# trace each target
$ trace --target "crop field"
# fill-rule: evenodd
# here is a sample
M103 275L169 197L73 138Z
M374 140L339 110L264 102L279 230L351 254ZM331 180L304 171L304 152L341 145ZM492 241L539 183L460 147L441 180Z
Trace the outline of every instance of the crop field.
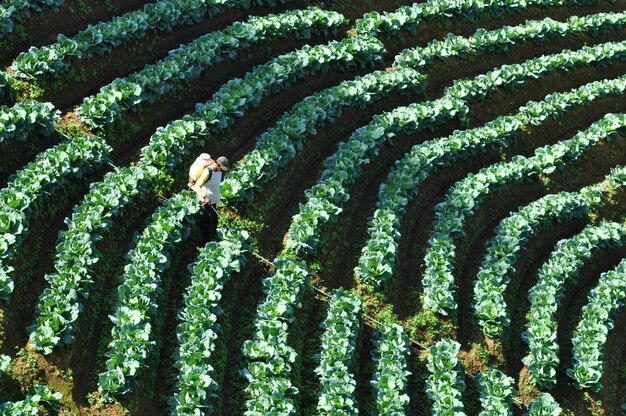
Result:
M1 0L0 5L0 415L260 415L626 416L626 96L626 0L328 0ZM206 242L200 202L187 185L189 165L203 152L230 158L232 165L221 184L218 238Z

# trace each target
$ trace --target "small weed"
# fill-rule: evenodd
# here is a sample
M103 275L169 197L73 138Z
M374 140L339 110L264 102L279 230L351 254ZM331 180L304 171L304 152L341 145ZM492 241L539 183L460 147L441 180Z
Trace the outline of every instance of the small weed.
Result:
M406 326L410 327L409 334L410 337L426 344L433 344L438 340L444 337L449 337L454 335L454 327L452 323L448 321L441 321L434 312L424 310L406 320Z
M592 416L604 416L605 412L602 406L602 404L601 400L594 400L594 399L589 392L584 392L583 394L584 398L587 403L587 407L589 411L590 411Z
M171 194L173 186L175 181L172 175L165 170L160 168L154 189L156 196L160 199L167 199L167 196Z

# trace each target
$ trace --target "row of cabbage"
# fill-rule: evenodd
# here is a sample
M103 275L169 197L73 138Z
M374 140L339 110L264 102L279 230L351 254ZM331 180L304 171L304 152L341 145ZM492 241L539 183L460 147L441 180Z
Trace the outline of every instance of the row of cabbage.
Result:
M14 60L12 67L17 77L32 78L41 78L45 75L56 77L67 70L70 66L71 59L88 59L96 55L105 55L111 53L113 49L127 42L144 38L150 32L171 32L174 27L185 24L190 25L201 21L207 16L213 16L222 12L225 8L240 6L241 2L230 0L185 0L173 2L168 0L161 0L156 2L146 4L140 9L118 16L107 22L100 22L81 31L70 37L59 34L56 43L40 47L31 47L27 52L23 52ZM260 4L266 3L261 0Z
M619 30L626 24L626 13L600 13L580 17L571 15L565 22L556 21L548 17L542 20L529 20L522 24L515 26L506 26L494 30L478 29L471 37L466 37L449 33L444 40L433 40L424 47L411 48L403 51L394 58L394 67L403 67L422 68L433 63L434 60L441 60L455 56L463 58L487 51L491 53L498 51L507 51L526 42L548 42L560 37L583 33L591 35Z
M212 375L211 357L219 331L217 320L220 311L219 304L224 286L232 274L239 271L245 259L245 254L251 250L249 234L245 230L235 229L219 229L219 240L207 243L199 254L196 262L189 266L191 273L191 282L185 291L182 310L178 314L179 323L176 330L178 348L175 355L176 383L176 391L172 399L174 415L186 415L199 414L212 411L207 399L217 392L218 386Z
M122 282L117 291L117 306L110 318L114 325L111 332L112 338L107 348L106 354L109 358L106 363L106 370L99 375L98 390L105 399L131 390L134 386L133 380L141 369L145 366L145 361L154 343L151 339L151 317L155 314L157 307L157 296L161 289L161 273L169 267L168 254L174 244L186 238L189 233L189 224L194 222L195 216L200 210L196 195L190 192L185 192L175 195L164 205L156 210L147 226L135 240L134 248L128 254L129 262L124 268Z
M468 102L484 98L499 87L523 84L527 78L536 78L559 69L564 70L593 63L605 63L622 59L626 54L626 42L610 42L590 47L585 47L576 51L565 50L560 53L531 59L521 64L506 65L470 80L458 80L450 87L446 89L443 97L437 100L398 108L390 112L375 116L369 124L356 130L347 141L340 144L337 152L325 160L325 169L317 183L306 191L307 202L300 207L300 212L293 217L286 247L297 252L311 252L315 247L319 238L319 231L322 226L341 212L343 203L349 198L347 187L357 179L362 170L361 165L367 163L376 154L383 141L391 141L395 135L413 133L423 128L432 126L466 113Z
M623 307L626 296L626 260L622 260L615 269L601 274L598 284L589 294L588 303L583 307L582 316L572 338L573 369L567 369L567 374L574 379L580 388L587 388L598 392L602 387L600 381L604 369L603 351L608 337L608 333L614 326L614 320Z
M327 44L303 48L280 56L265 64L257 66L242 79L234 79L225 84L208 103L196 105L196 114L207 123L207 127L212 129L207 133L214 133L231 125L236 118L241 116L242 109L258 106L263 98L288 87L298 80L318 72L326 71L332 66L345 69L357 66L362 67L371 66L382 59L383 45L378 40L346 39L340 41L333 41ZM195 144L189 140L185 131L188 118L184 116L182 120L171 123L167 131L159 129L152 137L149 145L141 151L142 160L149 165L172 167L178 163L182 154Z
M504 293L515 271L515 265L520 252L530 239L540 234L543 229L556 222L565 222L575 218L580 218L588 215L590 211L597 210L603 205L606 195L625 185L626 167L615 167L606 178L607 185L600 183L583 188L577 192L563 192L547 195L521 208L501 221L496 228L495 235L490 241L474 286L474 309L477 322L485 334L491 337L499 337L504 329L509 326L510 320L507 314Z
M492 0L427 0L426 2L414 3L409 6L402 6L393 11L381 13L376 11L367 13L361 18L357 20L354 27L358 33L363 34L375 35L380 33L389 36L401 30L407 30L413 34L418 24L441 18L460 17L472 20L487 16L497 17L509 12L520 11L533 6L551 7L560 6L568 7L596 3L596 0L534 0L514 1Z
M260 191L267 182L276 177L280 169L293 159L298 151L302 150L305 136L317 134L316 129L340 117L344 110L351 108L361 108L383 98L393 92L411 94L419 92L424 86L425 76L410 68L403 68L396 71L376 71L324 90L306 98L281 117L276 124L258 137L255 149L245 155L242 160L232 170L222 184L222 196L234 201L253 198L254 191Z
M380 288L391 278L396 262L396 250L400 239L399 226L406 207L419 191L419 184L425 180L430 173L441 166L449 166L456 161L486 150L492 146L506 146L516 138L525 126L542 124L548 117L556 118L576 106L581 106L608 95L621 95L626 89L626 75L616 79L593 82L564 93L555 93L538 102L529 102L512 115L501 116L483 126L467 130L456 131L450 136L429 141L416 145L399 161L379 189L375 213L369 220L368 240L362 251L355 273L366 283Z
M44 8L49 8L54 11L58 11L59 7L64 4L65 0L6 0L0 6L0 39L13 31L15 23L23 21L29 18L32 12L36 12L40 11Z
M555 316L561 300L564 296L567 285L576 282L580 270L596 251L602 248L610 248L621 247L626 243L626 225L613 222L603 222L596 226L588 226L580 233L570 238L559 241L548 259L540 268L537 275L537 283L531 289L529 293L530 307L526 317L528 324L527 330L522 337L529 347L528 355L522 359L523 363L527 365L531 380L542 388L548 388L556 383L556 369L559 363L559 346L557 340L557 331L558 323Z
M0 106L0 144L10 141L21 140L34 136L50 136L54 131L54 125L60 118L60 111L56 110L51 103L43 103L34 101L30 102L18 103L11 107L5 106Z
M139 104L146 102L154 102L161 96L173 90L179 82L192 80L198 77L212 65L226 59L234 59L238 50L242 50L267 39L278 39L294 32L306 36L312 33L333 33L345 22L345 18L339 13L317 9L287 11L281 14L251 17L248 21L235 23L223 30L209 33L198 38L192 42L169 52L169 56L154 64L147 65L140 71L123 78L118 78L108 85L101 88L98 94L85 98L76 111L84 122L94 128L108 124L120 118L123 111L129 109L135 110ZM302 50L302 55L307 55L308 50Z
M46 288L39 301L35 329L31 334L35 348L49 353L59 342L71 342L74 322L77 318L77 313L82 307L78 296L88 296L87 283L93 281L89 265L97 261L94 244L110 226L111 218L115 215L158 176L153 166L173 170L188 152L190 148L203 142L209 134L215 134L231 125L248 108L258 106L262 98L285 88L308 72L320 71L333 64L344 67L355 65L366 65L372 60L380 59L381 43L374 41L346 40L290 53L277 58L268 64L257 67L242 79L231 80L216 93L211 101L197 106L197 112L158 129L150 139L149 144L141 150L141 158L137 167L126 168L105 177L105 181L92 184L92 190L75 210L68 227L73 231L62 234L58 247L55 265L59 266L54 274L47 276L52 288ZM73 287L72 292L66 293L65 287ZM129 185L115 189L120 183ZM83 248L72 251L74 246Z
M476 378L480 394L481 410L478 416L513 416L512 405L513 399L515 392L515 382L513 378L506 375L499 370L495 369L490 369L483 373L479 373Z
M293 397L298 391L290 380L291 366L295 361L297 355L294 349L287 345L289 324L294 320L295 310L300 307L300 296L309 284L307 277L310 273L305 265L290 258L278 258L274 260L275 272L263 281L265 300L258 306L254 321L255 332L252 338L244 343L242 350L248 366L241 372L250 384L244 389L249 399L246 401L247 415L274 414L288 415L297 413Z
M408 345L408 339L401 326L396 324L388 325L382 324L378 330L378 336L374 343L375 349L372 354L376 368L371 383L376 393L376 410L380 415L395 416L405 415L409 401L408 391L408 376L412 373L408 372L407 357L410 353Z
M332 293L328 308L327 316L321 327L325 329L321 339L320 363L314 372L319 376L321 387L317 408L320 414L358 415L358 410L354 394L356 387L356 381L354 375L349 371L352 365L361 323L360 318L362 311L362 302L358 296L351 292L341 289L337 289Z
M536 178L540 175L548 175L563 168L565 164L572 163L583 157L588 149L605 140L609 140L626 126L626 115L607 114L584 131L579 133L570 139L536 149L533 157L514 156L510 162L503 162L481 169L478 173L469 175L464 179L454 184L448 191L444 201L436 206L436 219L425 255L425 273L423 278L424 296L424 307L442 314L447 314L456 310L454 267L455 254L456 249L454 239L461 235L466 219L474 214L486 196L506 188L512 184Z
M0 242L0 301L8 300L13 290L14 285L10 274L13 270L11 260L16 250L28 232L28 225L29 219L36 217L38 213L39 196L58 189L72 178L79 178L88 173L92 172L103 164L111 149L101 137L80 136L74 139L63 142L37 155L36 159L15 174L6 187L0 190L0 234L3 238Z
M454 415L464 415L463 393L465 389L464 374L458 356L460 349L460 344L453 340L444 338L429 348L429 354L427 360L427 367L429 375L426 382L426 392L428 396L433 402L431 415L435 416Z
M75 207L67 228L60 237L56 249L55 272L44 276L50 286L45 288L39 299L36 312L35 329L30 336L35 348L48 355L57 344L70 344L74 341L72 327L82 309L79 299L89 295L84 289L86 284L93 281L88 275L91 266L98 260L95 242L102 237L98 232L111 226L113 217L119 214L122 208L138 195L142 195L148 186L158 175L155 167L133 166L114 170L106 174L103 180L92 184L82 203Z
M379 146L385 141L390 141L396 135L434 126L445 122L460 114L464 114L467 109L462 101L445 96L440 99L397 108L392 111L375 116L371 122L352 133L348 141L340 143L338 151L324 161L325 169L316 184L305 192L308 201L300 205L299 213L293 216L285 248L299 253L310 253L314 251L320 238L320 229L342 211L342 206L349 198L347 187L355 182L362 172L362 166L378 153Z

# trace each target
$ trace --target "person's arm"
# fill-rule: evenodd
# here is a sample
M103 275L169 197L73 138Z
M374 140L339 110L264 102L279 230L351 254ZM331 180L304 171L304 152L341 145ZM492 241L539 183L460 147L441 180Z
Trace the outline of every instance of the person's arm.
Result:
M210 176L210 171L207 167L207 169L204 169L200 177L192 187L191 189L195 191L195 192L199 197L203 199L208 198L206 193L202 187L208 180Z

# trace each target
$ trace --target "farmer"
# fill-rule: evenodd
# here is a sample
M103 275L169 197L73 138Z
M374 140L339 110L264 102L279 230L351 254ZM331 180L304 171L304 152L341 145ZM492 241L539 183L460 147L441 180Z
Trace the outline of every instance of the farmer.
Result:
M214 160L206 153L202 153L196 160L190 169L189 176L189 186L195 191L199 198L202 209L202 237L204 241L210 241L215 240L218 221L218 217L217 204L220 199L220 188L224 175L223 173L230 170L230 162L226 157L221 156Z

